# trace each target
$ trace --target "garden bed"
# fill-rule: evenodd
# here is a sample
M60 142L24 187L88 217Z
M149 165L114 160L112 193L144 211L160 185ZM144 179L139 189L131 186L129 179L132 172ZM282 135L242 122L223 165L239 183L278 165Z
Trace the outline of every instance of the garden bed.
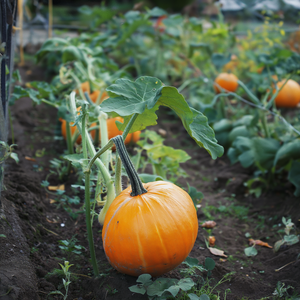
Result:
M71 278L68 299L147 299L146 295L133 294L128 288L136 283L136 278L121 274L111 268L106 259L102 244L101 227L96 221L93 228L97 259L101 274L100 278L92 278L92 267L89 261L89 257L84 214L78 213L82 208L84 195L80 193L81 201L80 205L73 205L71 209L79 214L76 220L56 203L41 185L49 173L49 160L62 155L65 148L65 140L55 140L55 131L57 124L57 111L44 104L33 106L30 98L24 98L11 107L12 111L15 142L18 146L16 151L21 161L17 164L10 159L7 163L4 183L6 190L2 194L5 218L1 220L1 233L7 238L0 238L1 257L0 262L0 299L62 299L60 295L46 295L58 289L64 293L61 276L48 276L55 269L60 269L59 263L63 264L66 259L73 265L70 270L76 276ZM203 265L206 257L211 257L217 263L211 274L210 286L214 286L228 274L232 272L227 281L217 286L215 292L219 291L222 300L226 290L230 289L226 299L260 299L264 297L271 297L279 281L287 286L293 286L287 292L300 292L300 259L296 259L300 252L300 244L282 247L276 254L271 248L256 246L258 253L255 257L247 257L243 250L249 246L248 239L245 234L250 234L252 238L262 240L272 246L285 234L277 232L284 228L282 217L291 218L296 227L300 227L299 213L300 209L300 200L293 195L294 187L289 183L262 194L259 198L248 194L244 182L251 178L251 170L242 168L239 164L231 166L226 155L213 161L206 151L198 147L178 123L178 119L162 110L158 124L150 129L157 131L161 128L167 131L166 143L175 148L179 147L185 150L192 158L182 166L189 176L180 180L180 184L187 189L187 183L203 192L204 198L198 211L199 223L211 219L218 224L211 232L216 238L216 247L225 251L226 257L221 257L211 254L204 243L208 236L208 231L199 226L198 236L194 247L189 256L197 259ZM42 78L43 69L27 65L19 69L25 82ZM80 254L72 252L69 255L59 247L62 240L71 240L74 235L77 240L76 245L85 247L79 250ZM65 184L66 194L71 193L71 186L74 182L71 175L65 182L52 175L48 179L51 186ZM182 278L180 270L187 266L181 265L163 276L171 278ZM196 273L206 278L207 273ZM200 277L192 277L196 283Z

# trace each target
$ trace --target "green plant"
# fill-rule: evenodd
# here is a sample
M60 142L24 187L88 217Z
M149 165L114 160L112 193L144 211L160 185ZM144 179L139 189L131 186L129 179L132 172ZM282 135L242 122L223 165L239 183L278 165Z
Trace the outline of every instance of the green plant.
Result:
M80 245L76 245L76 243L79 241L74 237L76 236L71 236L73 237L69 240L60 240L58 241L59 245L59 247L62 251L63 252L67 254L67 259L70 260L71 253L72 254L81 255L83 250L85 250L85 248L84 247Z
M141 295L147 294L150 299L165 299L170 295L175 298L181 290L184 291L189 291L195 284L191 278L186 278L178 280L179 279L165 278L159 278L154 281L152 281L150 274L143 274L138 277L137 282L139 284L129 287L129 291L139 294L143 294Z
M8 158L12 158L17 164L19 161L19 159L17 153L14 152L14 147L18 146L15 144L13 144L9 146L6 142L2 141L0 141L0 151L1 155L0 160L0 185L2 189L2 184L4 169L4 163Z
M65 277L63 280L63 286L65 290L65 294L58 290L50 292L47 296L57 294L62 296L64 300L66 300L68 296L69 286L71 283L70 279L71 275L70 271L69 270L70 267L74 265L70 264L69 263L68 261L65 261L63 266L61 263L60 265L64 273Z
M163 86L160 80L150 77L142 77L133 82L127 79L120 79L114 84L107 89L111 97L103 102L100 107L102 112L120 115L124 118L124 123L118 125L119 129L123 131L122 139L125 139L128 133L138 131L156 123L156 116L155 112L161 104L169 107L174 110L181 119L186 130L197 143L207 149L214 159L223 154L223 148L218 145L213 137L213 132L207 123L207 119L199 112L190 108L184 100L183 96L179 94L176 88ZM121 189L120 179L121 177L121 168L120 159L116 157L115 176L115 180L112 180L112 176L104 163L100 159L105 152L112 147L114 142L121 142L120 138L111 140L106 143L102 143L103 147L96 153L86 127L88 114L88 105L82 101L79 102L82 109L82 114L77 115L75 96L75 92L71 92L70 99L71 113L74 119L73 120L82 136L82 145L83 155L77 154L72 154L64 157L73 163L80 164L85 174L85 200L86 221L88 229L88 236L94 271L96 275L99 273L96 262L91 230L90 193L90 173L94 162L105 183L107 195L107 199L104 206L99 215L99 220L102 225L106 218L106 213L116 195L120 195ZM195 212L194 206L192 206L191 211ZM101 232L104 236L105 229ZM181 259L185 259L182 255Z
M285 226L284 233L285 231L285 234L282 239L276 242L274 246L274 250L275 252L279 251L280 247L284 245L286 245L290 246L299 242L300 240L300 235L295 234L291 234L291 232L294 228L294 223L290 220L292 219L287 219L284 217L282 217L282 222Z

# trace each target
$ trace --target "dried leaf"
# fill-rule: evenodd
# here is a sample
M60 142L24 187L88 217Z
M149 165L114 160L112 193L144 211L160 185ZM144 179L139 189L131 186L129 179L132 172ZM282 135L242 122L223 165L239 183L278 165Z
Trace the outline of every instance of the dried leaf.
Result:
M53 221L47 218L46 217L47 222L52 223L58 223L60 221L54 220Z
M270 248L274 248L267 243L260 240L249 239L249 245L255 245L253 244L266 247Z
M216 238L213 236L209 236L208 240L209 244L209 246L214 247L212 246L216 246L215 245Z
M63 183L62 185L54 186L48 186L48 189L51 191L61 190L65 190L65 186Z
M37 160L34 158L32 158L28 156L25 156L25 158L26 160L35 162Z
M214 228L216 226L216 222L214 221L208 221L204 222L202 225L201 223L201 227L209 229Z
M57 200L52 199L50 199L50 204L52 204L58 201L55 201Z
M225 255L223 250L221 250L214 248L208 247L209 251L214 255L218 256L227 257L226 255Z

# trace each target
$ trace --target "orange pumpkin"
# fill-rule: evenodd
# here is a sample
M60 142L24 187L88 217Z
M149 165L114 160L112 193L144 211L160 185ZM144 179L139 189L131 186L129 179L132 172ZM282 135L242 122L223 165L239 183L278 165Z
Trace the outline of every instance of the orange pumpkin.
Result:
M235 92L238 86L238 79L236 75L229 73L220 73L216 78L214 84L214 88L216 92L216 93L220 93L221 91L220 87L224 89L229 92Z
M196 210L192 200L188 193L172 183L163 181L157 181L143 184L139 179L134 167L124 161L123 154L116 142L118 151L131 182L132 185L121 192L114 200L108 209L105 218L102 233L103 244L107 259L114 268L123 273L134 276L138 276L145 273L151 274L155 278L173 269L181 263L188 256L194 245L198 231L198 223ZM134 170L133 173L128 172L128 166L130 171Z
M116 121L123 122L123 118L119 117L117 117L113 118L107 119L108 139L110 139L118 135L121 135L123 132L118 129L116 123ZM141 131L136 131L136 132L128 134L125 140L125 144L127 144L131 142L131 141L136 142L139 140ZM115 150L115 146L111 149Z
M84 94L86 91L89 95L90 93L90 85L88 81L81 83L81 88ZM79 92L78 89L74 91L78 94Z
M101 91L97 90L95 91L89 95L89 96L93 103L97 103L96 102L100 94L100 92ZM101 103L108 98L109 98L109 97L106 91L104 91L101 96L100 100L100 104Z
M280 91L276 97L275 100L276 107L283 107L292 108L297 106L300 101L300 85L295 81L291 79L290 78ZM276 84L278 88L279 90L283 84L284 84L286 80L284 79ZM276 89L273 89L273 95L276 91Z
M123 122L123 118L119 117L117 117L108 119L107 120L108 136L108 140L118 135L121 135L123 132L118 129L116 123L115 124L116 121ZM132 142L136 142L139 140L141 131L139 131L132 133L128 134L125 140L125 144L129 144L132 140ZM62 119L59 120L62 122L61 126L61 130L62 136L63 136L65 140L67 135L66 132L66 121ZM71 135L73 136L77 128L76 126L71 126ZM77 145L81 143L81 136L79 136L76 141ZM95 130L94 130L90 132L90 133L93 139L95 138ZM94 123L90 126L92 127L97 126L97 125L98 124ZM115 146L111 149L115 150ZM76 109L79 111L80 107ZM70 124L74 124L72 121Z

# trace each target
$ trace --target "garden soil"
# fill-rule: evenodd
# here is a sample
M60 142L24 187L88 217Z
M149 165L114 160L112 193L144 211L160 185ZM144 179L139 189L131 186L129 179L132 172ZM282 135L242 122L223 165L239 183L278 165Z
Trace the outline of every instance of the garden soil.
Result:
M77 245L81 245L88 249L84 214L79 214L76 220L72 219L69 213L52 201L53 197L40 185L50 172L49 161L62 155L66 147L65 140L55 139L57 126L57 111L45 105L34 106L29 98L23 98L11 107L12 122L14 131L14 143L18 145L16 151L21 161L17 164L11 159L7 161L4 182L6 190L2 194L2 206L0 225L0 233L7 237L0 237L0 300L17 299L24 300L47 299L62 299L61 295L48 295L57 289L64 293L60 275L48 276L68 259L73 265L70 270L73 274L67 299L81 300L104 299L124 300L129 299L147 299L146 295L133 294L128 288L136 283L136 278L121 274L111 268L106 259L102 245L101 226L95 221L94 228L94 237L101 276L93 279L88 250L83 250L80 255L72 254L68 257L59 247L59 240L69 240L76 234ZM211 275L210 285L214 286L227 274L231 273L230 280L218 285L214 290L220 292L220 299L224 299L224 294L227 289L227 299L232 300L248 299L254 300L272 296L278 281L294 288L287 289L289 293L296 291L300 294L300 259L296 259L300 252L300 243L290 246L282 247L276 254L271 248L256 246L258 253L255 257L247 257L243 250L250 245L246 233L273 246L277 240L282 239L283 233L279 233L282 216L291 217L297 228L300 228L300 200L293 196L294 187L284 181L257 198L248 191L243 183L252 177L252 170L245 169L238 165L231 165L226 155L213 161L205 150L196 146L192 139L188 137L177 118L161 110L159 114L159 124L151 128L156 131L163 128L166 132L166 145L186 150L192 158L181 166L190 177L180 179L179 183L186 189L188 183L204 193L204 197L198 210L199 224L210 219L218 223L211 233L216 239L215 247L224 251L226 257L214 256L205 245L209 232L200 226L196 242L189 256L197 259L203 265L206 257L211 257L217 263ZM25 84L28 81L45 79L43 68L27 65L19 68ZM71 185L76 180L75 173L66 180L59 180L57 176L51 176L47 179L53 187L64 183L67 194L71 192ZM163 276L171 278L180 278L182 265ZM71 206L73 212L80 211L84 200L81 194L81 204ZM207 277L206 272L196 274ZM199 277L192 277L196 282ZM133 146L129 150L133 152Z

